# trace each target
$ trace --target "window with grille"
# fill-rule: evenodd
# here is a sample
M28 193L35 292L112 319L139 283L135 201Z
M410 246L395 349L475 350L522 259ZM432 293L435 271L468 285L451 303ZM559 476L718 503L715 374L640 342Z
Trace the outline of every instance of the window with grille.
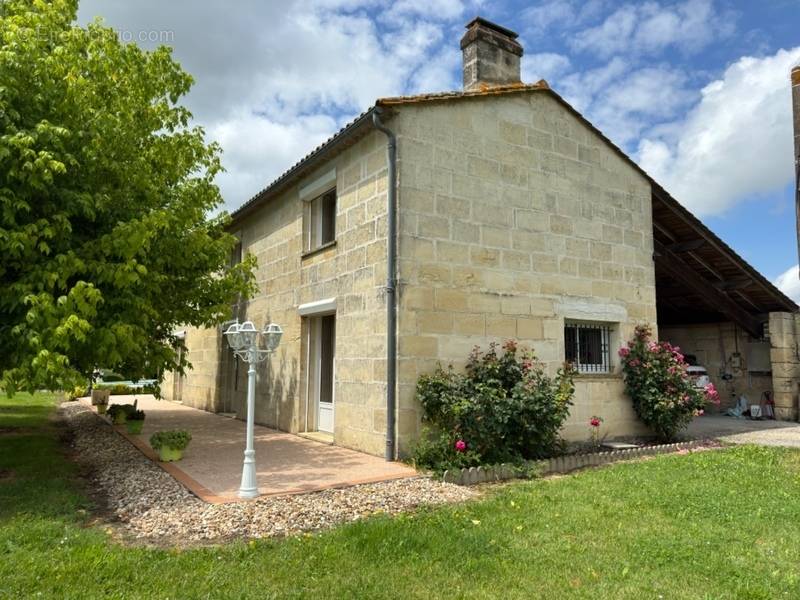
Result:
M581 373L607 373L611 371L610 348L610 342L611 326L594 323L569 322L565 323L564 333L565 337L565 360L571 364Z

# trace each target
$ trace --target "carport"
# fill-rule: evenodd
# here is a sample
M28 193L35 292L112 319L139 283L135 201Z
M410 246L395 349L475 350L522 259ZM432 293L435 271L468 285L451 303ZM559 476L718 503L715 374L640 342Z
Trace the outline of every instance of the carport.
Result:
M652 210L653 214L654 252L659 338L680 346L685 354L693 356L700 365L705 366L712 381L720 391L722 412L735 404L738 397L744 395L750 403L761 403L768 397L774 401L778 419L796 420L798 415L798 385L800 381L800 356L798 352L798 306L758 272L663 189L653 182Z

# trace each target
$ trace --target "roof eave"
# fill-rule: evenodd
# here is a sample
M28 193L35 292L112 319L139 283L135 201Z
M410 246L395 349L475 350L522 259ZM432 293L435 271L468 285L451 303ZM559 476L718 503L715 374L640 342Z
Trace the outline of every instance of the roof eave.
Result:
M235 230L241 220L260 208L266 201L289 188L299 178L315 169L348 146L361 138L374 128L372 116L377 106L373 106L351 122L332 137L296 163L276 179L268 186L259 192L232 213L228 229Z

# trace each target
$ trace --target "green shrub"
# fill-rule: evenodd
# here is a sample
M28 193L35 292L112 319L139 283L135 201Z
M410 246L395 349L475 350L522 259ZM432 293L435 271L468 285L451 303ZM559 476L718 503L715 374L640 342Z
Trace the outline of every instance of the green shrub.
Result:
M150 438L150 445L154 450L158 450L162 447L166 447L178 450L182 450L187 447L192 438L191 434L187 431L183 430L171 430L167 431L162 431L154 433Z
M422 376L417 383L417 397L423 409L423 421L429 430L415 445L414 458L418 465L439 470L453 467L506 462L516 463L553 454L559 447L559 431L568 414L574 390L572 369L568 366L559 370L554 379L547 375L530 350L520 349L514 341L504 343L502 355L498 353L496 343L484 354L476 347L470 355L463 375L439 366L434 373Z
M157 385L147 385L140 387L134 387L126 384L110 383L105 382L101 383L95 384L95 389L107 389L112 396L117 395L136 395L151 394L159 398L159 389Z
M695 416L702 414L707 402L719 404L719 396L713 384L709 384L703 388L697 388L686 372L686 363L679 347L675 347L667 342L658 343L650 339L652 334L649 325L636 326L634 338L618 352L622 360L626 391L632 400L635 410L644 423L661 439L668 441L674 439L677 433L689 424Z
M76 399L89 395L87 386L83 385L79 385L74 387L69 393L68 391L67 398L70 401L78 400Z

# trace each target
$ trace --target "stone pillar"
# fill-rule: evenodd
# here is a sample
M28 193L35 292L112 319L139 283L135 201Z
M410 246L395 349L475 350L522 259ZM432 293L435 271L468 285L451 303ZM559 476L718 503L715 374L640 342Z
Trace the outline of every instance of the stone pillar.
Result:
M463 60L463 86L465 91L478 90L485 86L507 85L521 82L520 59L523 53L523 48L516 40L519 34L476 16L466 27L467 31L461 39L461 45Z
M769 313L770 354L772 369L773 394L775 403L776 418L783 420L798 420L798 391L800 387L800 352L798 332L800 328L799 315L794 313L778 312Z

